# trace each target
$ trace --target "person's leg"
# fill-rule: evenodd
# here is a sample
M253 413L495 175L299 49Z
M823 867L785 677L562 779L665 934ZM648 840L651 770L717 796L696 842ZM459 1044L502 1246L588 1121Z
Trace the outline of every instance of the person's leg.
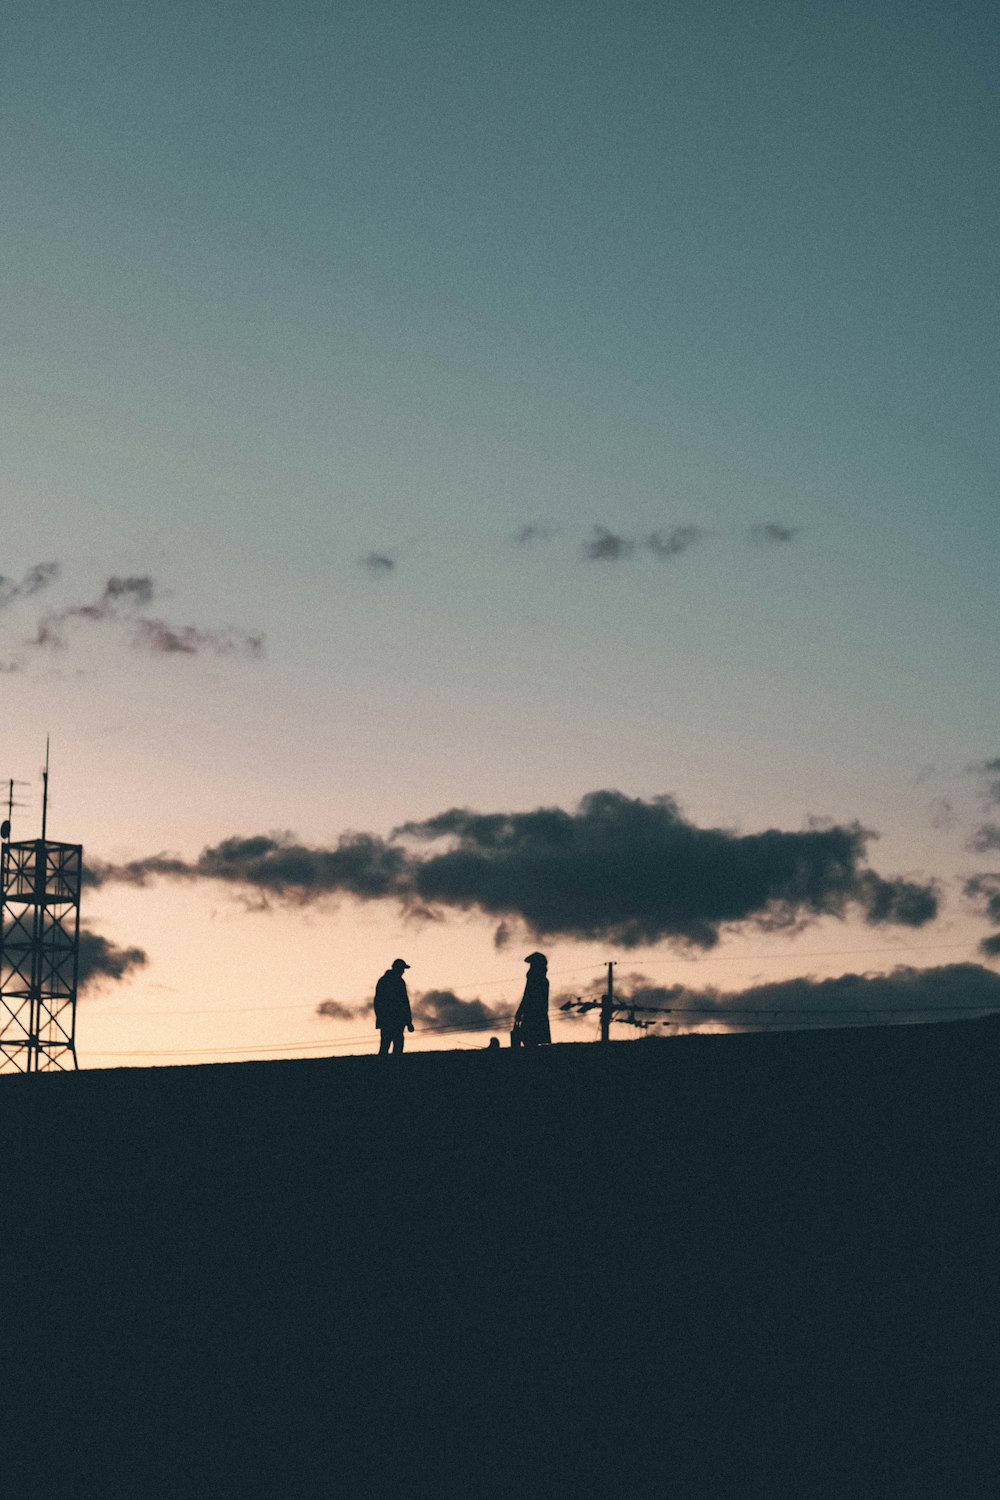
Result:
M398 1053L402 1053L404 1049L405 1039L405 1032L401 1028L396 1037L396 1050Z
M380 1040L379 1055L387 1055L393 1038L392 1033L385 1029L380 1030Z

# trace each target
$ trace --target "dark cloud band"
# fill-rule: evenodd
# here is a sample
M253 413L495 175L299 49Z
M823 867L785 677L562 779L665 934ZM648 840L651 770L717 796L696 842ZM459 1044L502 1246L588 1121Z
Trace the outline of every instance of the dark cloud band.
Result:
M612 790L587 795L574 811L546 807L523 813L478 813L458 808L400 828L389 838L349 833L328 849L301 844L286 834L227 839L189 862L161 854L119 865L92 864L87 875L92 885L118 881L142 885L155 878L223 881L262 897L301 905L326 895L348 895L364 900L393 898L412 911L476 910L503 923L520 920L534 936L607 941L626 948L666 941L704 950L715 946L723 929L748 924L766 930L794 928L826 915L841 918L856 911L869 923L921 927L938 913L934 884L883 877L866 865L867 834L858 824L741 835L724 829L700 828L683 817L672 798L634 799Z
M696 1027L717 1020L732 1028L758 1026L764 1016L769 1020L785 1017L795 1024L843 1024L847 1018L883 1024L889 1016L895 1020L942 1019L949 1013L970 1015L1000 1009L1000 975L975 963L960 963L928 969L899 966L887 974L848 974L826 979L803 977L752 986L738 992L723 992L713 987L694 988L683 985L657 986L638 976L622 987L618 1003L635 1007L638 1018L669 1010L663 1020L675 1025ZM746 1021L741 1023L739 1011L746 1011Z

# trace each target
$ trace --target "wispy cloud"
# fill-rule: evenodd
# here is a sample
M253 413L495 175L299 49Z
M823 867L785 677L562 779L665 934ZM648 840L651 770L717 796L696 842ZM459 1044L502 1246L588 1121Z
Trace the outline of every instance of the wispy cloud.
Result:
M396 566L395 560L387 554L378 552L371 552L359 560L360 566L364 568L371 576L382 577L386 576L395 570Z
M221 656L242 656L257 660L264 652L264 636L230 627L218 628L172 623L143 613L159 595L154 580L148 575L112 575L107 580L101 593L96 599L50 611L39 619L34 636L26 644L28 648L64 651L76 629L111 625L125 631L130 644L136 649L156 654L191 656L206 653ZM14 657L13 662L18 667L21 661Z
M60 572L59 564L55 562L37 564L31 567L19 581L0 575L0 608L5 608L19 599L31 597L48 587L58 579Z
M554 534L553 529L547 526L538 524L528 524L521 527L515 534L513 539L516 546L526 546L532 543L551 540Z
M318 1004L316 1013L330 1019L348 1021L354 1021L359 1019L367 1013L371 1015L372 1007L370 1003L353 1004L343 1002L333 999L326 999Z
M930 807L930 819L932 827L939 829L947 829L953 827L958 820L952 803L948 798L940 797L932 800Z
M142 618L136 622L133 643L138 647L157 654L174 655L194 655L205 652L219 656L243 656L249 659L260 659L264 650L264 639L262 635L254 635L231 629L222 630L204 629L192 626L173 626L162 620Z
M148 575L124 577L115 575L108 579L101 595L93 602L68 606L45 615L39 620L35 638L29 643L34 646L64 650L67 643L67 628L77 624L93 625L116 619L148 604L154 597L154 582Z
M799 533L799 528L792 527L776 522L769 522L756 525L750 528L750 536L752 541L757 544L785 544L791 542Z
M655 531L648 536L646 544L649 550L657 557L664 560L680 555L701 539L703 535L701 528L692 524L674 526L669 532Z
M978 763L968 768L971 773L981 779L982 783L981 793L982 799L986 806L1000 806L1000 758L993 758Z
M986 810L1000 807L1000 758L992 758L976 764L967 769L981 781L981 803ZM972 834L968 847L974 853L985 854L1000 850L1000 825L995 818L987 818ZM1000 906L992 919L1000 926ZM984 876L976 878L988 880L993 877ZM967 887L967 894L974 895L973 891Z

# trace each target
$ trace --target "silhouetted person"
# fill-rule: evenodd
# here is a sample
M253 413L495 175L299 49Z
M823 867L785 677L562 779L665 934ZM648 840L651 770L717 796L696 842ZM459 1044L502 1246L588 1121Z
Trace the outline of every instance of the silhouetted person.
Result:
M523 997L514 1019L522 1047L533 1047L551 1042L548 1014L549 986L547 976L547 960L544 954L534 952L524 960L529 965Z
M380 1055L385 1055L391 1050L396 1053L402 1053L404 1046L404 1030L414 1031L408 994L403 972L410 966L398 957L377 982L374 1001L376 1027L381 1031Z

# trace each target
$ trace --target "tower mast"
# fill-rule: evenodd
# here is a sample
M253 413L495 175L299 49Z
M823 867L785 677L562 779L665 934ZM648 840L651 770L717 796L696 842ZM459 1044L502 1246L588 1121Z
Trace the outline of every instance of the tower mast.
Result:
M0 1071L40 1071L76 1069L75 1024L78 980L82 846L47 839L47 816L49 769L49 740L47 736L43 780L42 837L11 842L9 820L0 832L5 836L0 853ZM10 813L14 806L12 782L8 800Z

